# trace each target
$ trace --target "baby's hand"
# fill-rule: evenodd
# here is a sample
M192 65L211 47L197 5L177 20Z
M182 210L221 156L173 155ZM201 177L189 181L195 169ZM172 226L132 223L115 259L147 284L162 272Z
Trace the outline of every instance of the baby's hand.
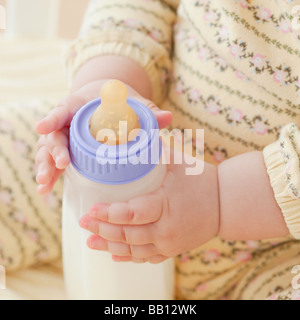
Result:
M37 175L36 179L39 186L37 191L41 194L45 194L51 191L55 183L70 163L70 159L68 147L69 141L69 126L74 116L79 109L87 103L99 97L101 86L108 80L104 79L91 82L87 84L80 89L73 93L65 99L42 120L36 125L36 131L42 135L38 143L38 152L36 157ZM172 114L161 110L150 101L144 98L133 89L128 86L128 92L129 96L138 100L149 107L155 115L161 129L169 125L172 119Z
M186 176L185 171L186 165L176 165L172 164L168 166L168 171L162 187L149 195L142 196L124 203L116 203L111 205L99 204L92 207L89 213L81 218L80 223L81 227L93 233L88 239L88 246L92 249L110 252L116 262L131 261L138 263L144 262L159 263L167 259L195 248L205 243L217 235L219 227L219 206L217 180L217 168L205 163L205 170L201 176Z

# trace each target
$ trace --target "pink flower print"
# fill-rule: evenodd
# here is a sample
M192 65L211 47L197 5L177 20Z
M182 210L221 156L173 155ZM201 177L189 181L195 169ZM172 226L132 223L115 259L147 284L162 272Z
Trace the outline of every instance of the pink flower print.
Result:
M4 203L5 205L9 205L12 201L12 196L10 192L6 190L2 190L4 191L0 191L0 202Z
M186 253L185 253L181 255L180 261L183 263L185 263L189 261L189 255Z
M266 8L261 8L258 14L258 16L263 20L268 20L270 19L272 14L270 10Z
M219 57L218 58L217 56L216 61L221 67L226 68L227 67L227 63L226 62L223 58Z
M214 249L210 250L206 252L204 257L205 261L210 262L214 262L220 258L220 256L221 256L219 251Z
M300 89L300 79L299 79L296 84L296 87Z
M290 29L289 23L285 20L286 21L282 21L279 28L280 28L281 31L286 34L290 33L291 30Z
M238 78L242 80L246 77L245 76L242 72L239 71L236 71L236 74L237 78Z
M255 125L254 126L254 130L257 134L262 135L266 135L264 134L268 133L268 129L265 123L261 121L256 121Z
M33 230L28 230L27 234L30 239L34 242L38 242L39 240L39 236L37 232Z
M286 73L286 72L279 70L278 70L274 73L274 77L273 78L276 83L283 84L285 82L287 74Z
M162 41L162 35L160 31L158 30L154 30L150 32L150 37L155 40L159 42Z
M231 114L231 119L237 122L241 122L244 116L242 111L238 109L234 109Z
M77 51L74 49L73 49L69 52L68 59L74 59L77 55Z
M15 151L21 155L23 155L27 152L27 148L26 144L22 141L19 140L15 140L13 144L13 147Z
M188 49L192 49L197 43L197 38L193 36L194 37L189 37L187 40L186 44L188 48Z
M240 0L240 4L242 8L247 9L248 8L248 4L247 0Z
M196 287L196 291L202 292L206 290L207 288L207 284L205 283L203 284L201 284Z
M234 57L238 57L241 53L241 49L238 45L232 44L234 45L231 45L229 49L230 49L231 56L232 54Z
M24 224L26 224L27 220L27 218L24 213L24 212L20 210L18 211L14 214L15 219L21 223Z
M221 38L222 39L227 39L229 36L229 29L227 27L223 26L224 27L221 27L219 31L219 35Z
M216 162L219 163L223 162L225 160L225 156L223 152L219 151L215 151L213 154L213 157Z
M207 109L210 114L215 115L219 114L219 107L215 101L209 101L209 103L207 105Z
M5 131L3 132L8 132L12 130L13 128L13 127L11 123L11 122L8 121L3 119L0 119L0 130Z
M247 261L251 260L252 256L250 252L244 251L239 251L236 255L236 260L239 262L249 262Z
M292 300L295 301L300 301L300 290L295 290L294 292L293 290L292 296Z
M129 18L124 21L124 22L126 26L131 28L135 29L139 28L141 24L139 20L131 18Z
M58 200L56 196L52 193L50 193L46 195L45 194L44 199L47 205L51 208L53 208L58 205Z
M190 92L189 96L193 103L194 102L198 102L200 100L201 96L201 94L199 90L197 89L192 89Z
M277 295L273 295L271 296L266 300L274 301L277 301L278 299Z
M252 59L252 64L253 62L254 66L258 68L262 68L264 64L265 60L264 56L260 54L256 54Z
M206 12L204 16L204 20L208 22L212 22L216 20L218 17L216 13L214 12Z
M252 249L256 249L259 245L260 244L256 241L247 241L246 244L247 248Z
M201 48L199 51L198 56L200 60L206 60L206 58L207 58L209 54L209 50L206 48Z
M176 85L176 86L175 90L178 95L181 95L183 93L184 89L183 85L182 83L178 81Z
M175 42L182 42L180 41L184 39L184 32L180 31L178 31L175 36Z

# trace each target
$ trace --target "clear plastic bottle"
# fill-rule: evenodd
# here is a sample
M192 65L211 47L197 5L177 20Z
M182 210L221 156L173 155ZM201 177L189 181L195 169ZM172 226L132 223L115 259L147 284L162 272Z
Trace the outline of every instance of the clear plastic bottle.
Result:
M104 147L91 136L88 123L91 116L100 103L100 99L90 102L77 113L72 122L70 130L70 144L71 164L66 171L63 204L63 250L64 272L67 294L70 299L113 300L158 300L173 299L174 285L174 261L170 259L160 264L151 264L117 263L113 261L109 253L91 250L87 246L86 241L89 233L79 227L79 220L82 215L86 214L91 206L97 203L110 203L127 201L135 197L150 193L160 187L165 176L166 168L161 162L161 143L159 137L157 121L151 111L136 100L128 98L128 104L138 115L142 133L134 140L125 145Z

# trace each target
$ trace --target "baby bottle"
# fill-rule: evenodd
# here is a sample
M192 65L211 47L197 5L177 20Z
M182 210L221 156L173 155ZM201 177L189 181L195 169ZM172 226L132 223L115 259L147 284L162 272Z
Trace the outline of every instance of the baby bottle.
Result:
M156 118L148 108L133 98L127 98L126 86L118 80L111 80L101 88L101 98L92 101L78 111L71 124L70 131L70 145L71 165L66 169L63 203L63 251L64 273L67 294L70 299L87 300L160 300L173 299L174 277L174 261L170 259L160 264L137 264L130 262L113 262L110 252L96 251L89 249L86 242L90 232L79 228L79 219L88 212L91 206L98 203L107 203L124 202L136 197L151 193L160 187L166 174L166 166L161 162L162 148ZM116 125L116 120L124 120L127 124L127 130L122 127ZM116 134L115 140L110 139L111 132ZM127 134L132 128L134 133Z

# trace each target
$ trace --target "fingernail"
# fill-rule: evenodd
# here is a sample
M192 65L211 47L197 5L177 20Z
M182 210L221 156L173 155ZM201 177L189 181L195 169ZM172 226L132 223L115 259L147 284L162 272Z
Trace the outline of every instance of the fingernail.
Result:
M95 247L93 239L92 240L90 236L87 240L87 245L90 249L94 249Z
M84 216L80 218L79 223L81 227L86 228L88 227L88 224L86 220L85 221L85 216Z
M40 183L43 176L40 172L39 174L37 174L36 178L36 182L39 183Z
M36 178L36 179L39 184L43 184L44 183L43 179L46 178L46 177L48 173L48 169L47 164L46 166L43 162L39 167L37 171Z
M106 217L107 210L109 206L110 205L104 204L97 204L90 208L89 214L91 217L105 219Z
M68 151L62 151L62 154L57 157L55 161L56 163L56 167L59 169L65 169L67 167L69 159L69 155Z
M159 111L163 114L167 114L172 113L170 111L162 110Z
M102 238L97 235L91 235L87 240L87 244L90 249L102 251L106 251L107 248L105 248L105 243Z
M91 210L90 208L89 215L92 217L96 217L97 215L98 210L96 208L92 208Z
M65 161L64 157L60 156L56 158L56 167L59 169L63 169L65 168L64 161L65 163L64 159Z
M43 185L39 185L37 188L37 192L41 194L45 193L43 192L43 188L44 186Z

